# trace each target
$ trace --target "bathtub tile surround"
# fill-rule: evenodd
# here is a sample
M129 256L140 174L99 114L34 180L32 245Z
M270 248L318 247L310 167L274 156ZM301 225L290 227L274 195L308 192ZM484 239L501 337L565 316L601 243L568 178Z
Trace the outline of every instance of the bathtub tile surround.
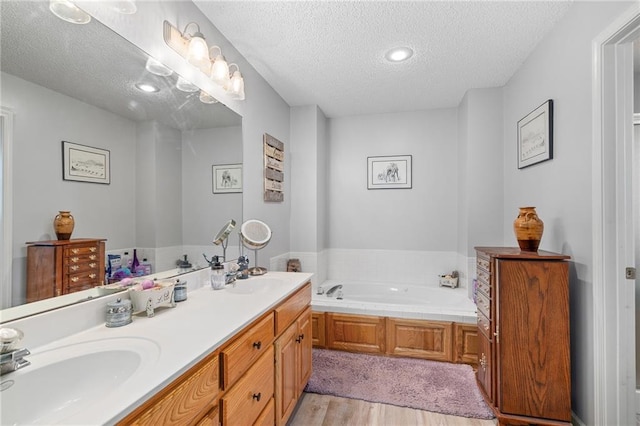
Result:
M317 284L322 283L327 279L328 249L320 252L291 252L270 258L270 270L279 271L286 271L287 265L287 261L292 258L296 258L300 260L302 269L302 272L309 272L313 273L312 283L315 287ZM249 259L253 262L252 258Z

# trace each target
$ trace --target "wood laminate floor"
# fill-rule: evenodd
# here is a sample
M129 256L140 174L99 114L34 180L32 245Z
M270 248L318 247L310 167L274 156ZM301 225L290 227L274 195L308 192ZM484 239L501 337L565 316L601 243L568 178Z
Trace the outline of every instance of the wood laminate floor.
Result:
M414 425L431 426L493 426L497 424L496 419L490 420L484 420L453 416L384 404L310 393L304 393L296 409L289 421L287 426L367 426L371 425L382 426L410 426Z

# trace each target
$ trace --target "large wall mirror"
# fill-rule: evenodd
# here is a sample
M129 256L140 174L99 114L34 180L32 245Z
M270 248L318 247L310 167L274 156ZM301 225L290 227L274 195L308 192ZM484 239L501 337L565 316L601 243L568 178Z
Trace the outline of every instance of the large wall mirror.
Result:
M3 210L11 209L11 254L4 254L11 266L11 282L2 282L3 294L9 294L6 287L10 286L11 300L2 300L2 309L26 303L26 242L56 239L52 221L59 210L70 210L76 221L71 238L106 238L106 254L132 253L135 247L139 259L147 258L154 272L174 271L177 261L187 255L195 268L207 266L202 255L221 254L222 250L211 242L221 227L231 219L242 223L242 192L213 192L212 166L242 164L242 118L220 103L206 104L199 99L200 92L184 92L176 88L177 75L161 76L150 73L145 67L149 56L93 18L87 25L75 25L58 19L48 9L49 2L1 1L0 5L1 29L1 107L12 115L11 158L4 156L3 162L10 165L11 200L3 205ZM110 184L102 184L63 180L62 140L107 151L110 159ZM151 83L158 92L148 93L136 89L136 83ZM228 257L234 256L238 233L229 237ZM94 295L80 294L72 298L77 301Z

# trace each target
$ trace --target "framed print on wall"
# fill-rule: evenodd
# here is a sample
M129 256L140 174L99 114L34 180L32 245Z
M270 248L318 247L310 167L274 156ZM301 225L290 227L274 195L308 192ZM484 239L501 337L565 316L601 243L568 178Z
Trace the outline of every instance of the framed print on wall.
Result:
M212 165L213 192L214 194L221 193L242 193L242 164L225 164L223 165Z
M408 189L412 188L412 155L401 155L399 156L376 156L367 158L368 162L367 172L368 178L368 189Z
M86 182L104 184L110 184L110 151L102 149L78 144L66 141L62 141L63 159L63 180Z
M530 113L525 117L518 121L518 168L521 169L553 158L553 100L550 99Z

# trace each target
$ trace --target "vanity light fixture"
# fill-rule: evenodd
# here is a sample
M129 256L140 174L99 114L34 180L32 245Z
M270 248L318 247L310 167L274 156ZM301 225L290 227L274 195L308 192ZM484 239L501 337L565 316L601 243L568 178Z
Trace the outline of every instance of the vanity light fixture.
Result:
M180 76L179 76L176 84L176 88L184 92L191 93L196 92L200 89L192 83Z
M202 103L209 104L214 104L218 102L219 101L206 92L201 90L200 92L199 99Z
M69 0L50 0L49 6L50 11L59 18L65 21L75 24L88 24L91 20L91 16L87 13L75 5L75 3Z
M397 47L389 50L385 55L386 59L391 62L401 62L406 60L410 58L413 54L413 50L408 47Z
M219 53L212 61L210 77L214 82L223 87L227 86L230 80L229 73L229 66L226 61L219 46L211 46L210 51L213 49L218 49Z
M188 62L197 68L203 70L208 70L210 66L209 50L203 35L200 31L199 25L195 22L191 22L186 25L184 30L182 33L182 37L188 40L187 54L186 58ZM187 29L192 24L196 26L196 31L190 35L187 34Z
M159 92L159 88L149 83L136 83L134 86L139 90L140 90L147 93L152 93Z
M145 65L145 69L152 74L164 77L171 75L173 71L157 60L151 57L149 57Z
M230 70L235 65L236 69L233 73L229 82L225 88L230 97L235 100L245 100L244 81L237 64L233 63L229 65Z

